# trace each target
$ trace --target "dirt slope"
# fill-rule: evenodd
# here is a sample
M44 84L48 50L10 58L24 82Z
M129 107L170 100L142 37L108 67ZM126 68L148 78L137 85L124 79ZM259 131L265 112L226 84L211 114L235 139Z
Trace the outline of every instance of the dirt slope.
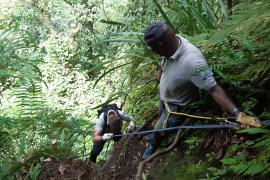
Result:
M38 177L39 180L67 180L65 179L74 180L111 180L115 179L120 180L126 180L135 179L136 174L138 165L141 160L141 157L145 147L144 143L139 141L135 137L130 139L123 139L119 142L115 144L111 155L102 168L98 168L97 165L92 163L88 161L78 160L71 159L63 161L54 160L50 158L45 159L42 163L41 171Z
M116 144L110 158L108 160L104 165L101 170L102 174L102 179L109 180L115 179L120 180L126 180L135 179L136 174L138 165L141 160L141 157L145 148L145 144L144 143L139 141L135 138L131 138L133 139L125 139Z
M41 171L38 177L39 180L68 180L66 179L75 180L98 180L100 179L99 175L97 171L92 164L86 161L78 160L73 160L59 161L48 158L47 160L43 161Z

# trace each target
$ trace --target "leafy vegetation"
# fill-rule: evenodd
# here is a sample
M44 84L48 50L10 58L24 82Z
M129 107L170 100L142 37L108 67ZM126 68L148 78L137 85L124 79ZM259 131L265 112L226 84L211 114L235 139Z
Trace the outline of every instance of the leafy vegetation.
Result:
M135 116L139 125L153 116L157 110L155 106L158 102L158 83L154 77L155 70L159 65L159 58L145 47L142 34L151 21L162 20L169 24L181 35L186 37L199 47L211 66L218 81L232 97L239 107L247 113L262 119L270 119L270 84L270 34L270 2L266 0L241 0L232 8L233 15L229 15L227 7L229 1L217 0L154 0L150 1L134 0L114 0L108 1L86 0L15 0L11 2L5 0L0 2L0 83L1 89L0 128L0 179L10 179L23 176L32 179L36 179L40 171L40 164L43 159L49 157L57 159L74 158L86 159L92 146L91 137L96 116L96 108L104 103L114 101L123 106L125 110ZM256 176L265 177L270 174L269 152L269 128L244 130L240 133L249 133L247 140L240 144L231 145L222 160L214 166L209 168L205 176L209 178L225 177L232 174L249 178ZM199 109L203 112L212 110L214 114L221 115L220 110L203 91L201 101L191 106L189 111ZM184 142L189 146L186 153L192 156L199 150L197 148L202 141L198 134L193 134ZM202 167L191 163L189 172L195 172L202 177L203 172ZM246 149L252 149L252 153L247 154ZM208 159L213 160L211 152ZM210 106L200 106L206 103ZM105 159L105 155L100 158Z

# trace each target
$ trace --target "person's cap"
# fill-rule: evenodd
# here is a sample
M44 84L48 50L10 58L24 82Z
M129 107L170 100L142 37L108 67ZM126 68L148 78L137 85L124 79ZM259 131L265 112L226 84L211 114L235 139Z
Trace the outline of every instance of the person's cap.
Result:
M164 30L165 30L164 26L168 26L163 22L153 22L147 29L145 32L144 37L145 42L149 45L150 44L152 44L158 42L158 41L162 36L165 32Z
M107 125L108 125L113 121L116 119L120 119L116 112L115 112L112 110L110 110L107 114Z

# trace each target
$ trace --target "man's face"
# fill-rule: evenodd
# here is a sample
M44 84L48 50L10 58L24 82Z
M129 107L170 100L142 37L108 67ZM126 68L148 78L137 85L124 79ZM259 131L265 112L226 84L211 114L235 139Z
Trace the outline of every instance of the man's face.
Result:
M164 46L161 42L155 42L157 43L150 44L148 45L152 51L160 55L161 56L166 56L167 52L166 54L166 50Z

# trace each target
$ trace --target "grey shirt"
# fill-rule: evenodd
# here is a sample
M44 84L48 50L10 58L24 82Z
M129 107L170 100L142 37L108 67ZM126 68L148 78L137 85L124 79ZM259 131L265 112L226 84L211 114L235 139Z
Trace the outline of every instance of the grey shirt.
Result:
M182 37L179 37L181 41L181 45L174 54L168 59L163 59L163 62L161 64L162 73L160 83L160 99L166 102L184 106L196 99L199 95L199 89L203 89L208 90L213 87L217 85L212 72L208 66L206 61L199 49L197 48L186 39Z
M104 111L103 114L102 112L96 122L95 130L98 131L102 131L105 124L104 117ZM121 120L128 121L128 122L133 121L134 121L134 118L133 117L128 115L122 111L118 110L119 115ZM117 115L113 110L109 110L111 111L108 111L107 116L107 120L108 118L108 114L111 112L115 113ZM108 121L107 122L108 124Z

